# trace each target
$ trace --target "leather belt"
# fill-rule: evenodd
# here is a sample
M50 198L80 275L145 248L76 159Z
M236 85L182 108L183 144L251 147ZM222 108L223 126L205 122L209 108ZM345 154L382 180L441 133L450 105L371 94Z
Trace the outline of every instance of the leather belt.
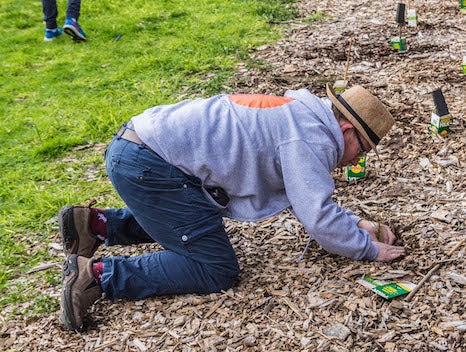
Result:
M143 142L142 141L138 136L134 130L128 128L128 126L122 126L118 131L116 134L118 137L137 144L142 146L150 151L155 153L155 151Z

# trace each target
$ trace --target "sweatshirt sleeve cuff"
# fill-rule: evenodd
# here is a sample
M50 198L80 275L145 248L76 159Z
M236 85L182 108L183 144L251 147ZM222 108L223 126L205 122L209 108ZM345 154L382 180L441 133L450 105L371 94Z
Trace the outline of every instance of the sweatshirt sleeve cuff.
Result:
M377 246L374 242L371 241L371 245L365 256L365 260L366 259L370 261L373 261L377 258L379 250Z
M354 214L351 214L350 217L354 222L357 225L362 218Z

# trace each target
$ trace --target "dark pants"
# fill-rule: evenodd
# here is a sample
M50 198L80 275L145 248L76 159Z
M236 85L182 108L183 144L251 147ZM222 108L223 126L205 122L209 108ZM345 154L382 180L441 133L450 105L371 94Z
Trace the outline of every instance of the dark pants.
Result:
M42 0L43 11L45 24L47 29L53 29L57 28L57 20L58 13L56 0ZM80 15L81 0L68 0L66 12L66 18L75 18L77 21Z
M152 295L219 292L232 286L239 273L239 266L233 249L227 236L219 209L204 196L199 178L185 174L179 169L163 160L161 157L140 145L128 141L115 136L106 152L106 163L107 171L114 187L129 208L107 210L107 245L127 244L156 241L166 250L132 257L120 256L103 258L104 270L102 277L102 287L108 298L113 299L124 298L137 299Z

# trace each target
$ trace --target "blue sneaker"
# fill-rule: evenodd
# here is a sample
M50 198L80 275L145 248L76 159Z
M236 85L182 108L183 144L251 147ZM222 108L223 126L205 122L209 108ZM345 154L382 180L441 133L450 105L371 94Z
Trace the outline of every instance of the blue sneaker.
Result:
M66 18L63 28L66 34L70 35L74 41L86 41L86 37L84 32L76 20L72 18Z
M57 28L53 30L49 29L45 29L45 32L44 41L52 41L62 35L63 31L60 27Z

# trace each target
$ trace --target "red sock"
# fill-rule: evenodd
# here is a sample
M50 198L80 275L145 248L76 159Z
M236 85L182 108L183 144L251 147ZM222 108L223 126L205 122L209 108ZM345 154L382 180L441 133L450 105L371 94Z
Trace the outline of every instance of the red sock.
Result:
M92 264L92 269L95 280L100 286L101 284L101 280L103 272L103 262L101 261L97 261Z
M91 213L90 226L91 232L99 238L100 240L105 241L107 233L106 227L107 219L106 215L105 210L97 208L91 208Z

